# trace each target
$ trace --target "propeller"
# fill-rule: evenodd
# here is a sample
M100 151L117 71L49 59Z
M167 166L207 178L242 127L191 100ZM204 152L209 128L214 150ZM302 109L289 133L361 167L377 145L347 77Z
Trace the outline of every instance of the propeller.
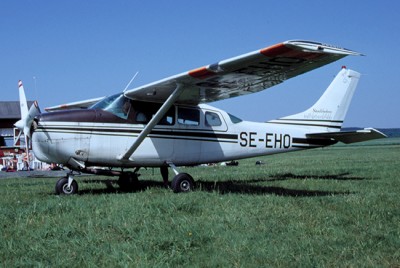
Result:
M14 124L14 126L20 130L19 134L18 135L17 140L20 139L20 138L23 133L25 137L26 151L27 158L29 164L29 142L28 137L30 140L31 136L31 132L30 130L35 117L41 114L37 101L34 101L33 105L31 106L29 110L28 111L28 106L23 85L21 79L18 84L20 101L21 119Z
M20 136L22 132L23 133L30 138L31 138L31 134L30 129L32 125L33 121L36 116L41 114L40 110L38 106L38 103L35 101L25 116L23 115L22 114L21 119L14 124L20 131Z
M20 103L21 115L21 119L14 124L20 131L20 134L22 131L24 135L29 137L30 138L31 138L31 134L30 129L32 125L33 121L36 116L41 114L37 101L35 101L28 111L28 107L24 89L21 79L18 84L19 89Z

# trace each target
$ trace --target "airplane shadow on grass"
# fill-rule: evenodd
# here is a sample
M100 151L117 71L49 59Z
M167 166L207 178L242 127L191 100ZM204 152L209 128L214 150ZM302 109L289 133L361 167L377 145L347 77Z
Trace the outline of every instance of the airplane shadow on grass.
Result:
M198 181L202 187L202 190L211 191L217 191L222 194L227 193L250 194L260 195L271 194L282 196L302 197L323 196L350 194L354 192L346 191L342 192L334 191L307 190L293 189L277 186L269 186L253 185L253 183L264 183L297 179L302 180L310 179L321 180L364 180L364 178L354 177L346 177L350 173L346 173L335 175L316 176L312 175L296 175L290 173L286 174L282 174L271 176L267 178L262 178L244 181L236 180L221 182L208 182Z
M342 181L363 180L366 178L355 177L351 177L349 173L345 173L336 175L314 176L315 175L295 175L290 173L288 174L281 174L269 177L243 181L244 180L232 180L212 182L212 181L197 180L196 183L195 191L217 192L221 194L238 194L261 195L273 194L279 196L302 197L326 196L335 195L345 195L355 193L348 191L331 191L309 190L293 189L277 186L269 186L253 185L256 183L264 183L297 179L302 180L310 179L321 180L337 180ZM117 180L89 180L80 181L83 183L104 183L107 187L104 189L93 189L81 190L79 194L96 194L119 193L134 192L145 191L154 188L165 188L165 185L161 181L144 180L140 180L138 187L133 190L122 191L118 186Z

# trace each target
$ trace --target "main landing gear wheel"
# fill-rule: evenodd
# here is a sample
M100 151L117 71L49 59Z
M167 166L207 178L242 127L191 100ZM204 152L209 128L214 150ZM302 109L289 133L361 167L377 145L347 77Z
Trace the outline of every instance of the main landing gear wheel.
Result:
M138 189L140 184L138 178L138 174L130 172L127 172L120 175L118 180L118 184L121 190L124 191L130 192Z
M76 194L78 191L78 185L76 181L74 180L73 179L70 186L68 186L68 177L61 177L57 182L55 187L55 191L57 195L69 195Z
M195 186L195 183L193 179L189 174L185 173L180 173L176 175L172 181L171 186L174 193L184 192L188 192L193 190Z

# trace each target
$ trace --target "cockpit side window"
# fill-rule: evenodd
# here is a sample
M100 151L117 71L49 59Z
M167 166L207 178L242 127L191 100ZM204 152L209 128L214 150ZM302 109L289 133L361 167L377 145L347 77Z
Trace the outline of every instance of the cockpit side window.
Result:
M158 111L160 109L161 105L162 104L143 102L133 101L133 111L134 109L133 116L133 122L136 123L143 124L147 124ZM174 125L175 121L175 108L173 105L158 123L158 125Z
M90 107L91 109L95 109L107 111L120 118L126 120L131 123L143 124L147 124L160 108L162 104L156 103L144 102L138 101L134 101L127 98L122 94L117 94L105 98L99 102ZM158 125L174 125L175 121L175 108L173 105L169 110L163 118L159 121Z

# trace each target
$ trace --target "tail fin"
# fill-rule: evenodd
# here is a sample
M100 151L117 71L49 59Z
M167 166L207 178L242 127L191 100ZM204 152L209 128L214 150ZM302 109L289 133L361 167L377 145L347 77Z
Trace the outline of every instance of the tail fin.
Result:
M337 75L317 102L310 108L304 112L292 115L275 120L269 122L274 123L296 125L305 126L326 128L326 131L336 131L341 128L350 104L352 98L360 77L360 73L344 68L337 74Z

